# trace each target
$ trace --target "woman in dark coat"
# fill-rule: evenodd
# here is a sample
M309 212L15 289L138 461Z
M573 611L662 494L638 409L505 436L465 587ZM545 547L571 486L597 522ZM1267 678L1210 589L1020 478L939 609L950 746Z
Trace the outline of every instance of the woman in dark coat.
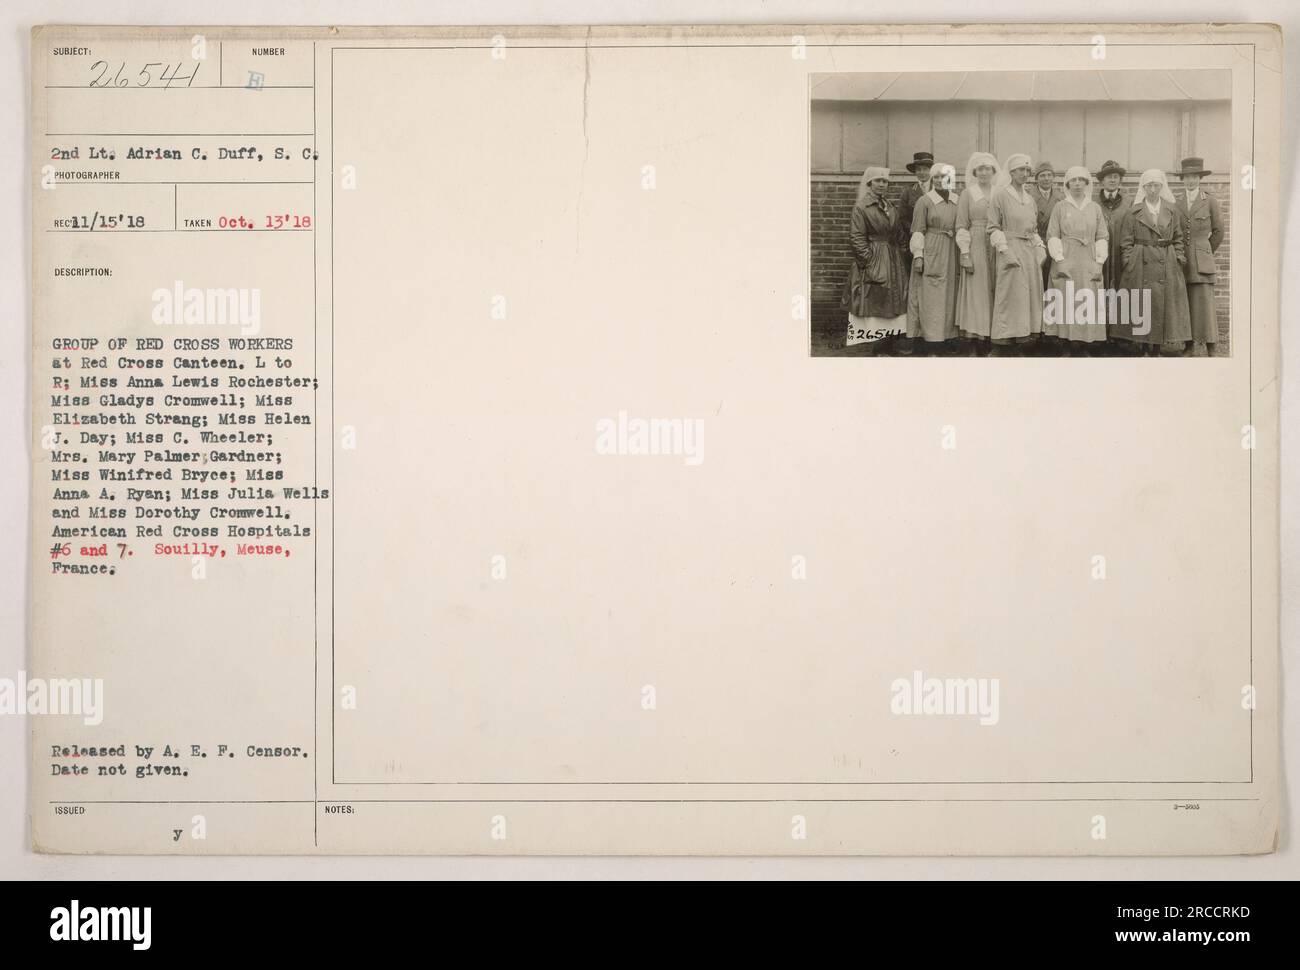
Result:
M1048 221L1057 204L1064 199L1064 192L1056 185L1053 164L1047 161L1041 161L1034 169L1033 182L1027 183L1026 190L1034 200L1038 212L1037 231L1040 238L1046 241ZM1040 267L1044 290L1049 286L1050 270L1052 261L1050 254Z
M1159 355L1163 344L1172 353L1181 353L1192 334L1184 276L1185 253L1181 218L1163 172L1157 168L1143 172L1139 185L1139 199L1130 209L1121 231L1122 274L1120 287L1129 291L1128 313L1120 311L1116 330L1118 338L1138 344L1147 355ZM1142 318L1148 307L1149 298L1149 318Z
M1213 289L1217 273L1215 255L1224 235L1221 212L1218 200L1204 192L1200 187L1201 179L1210 173L1204 166L1201 158L1193 157L1182 160L1180 173L1185 189L1184 197L1177 202L1184 229L1186 252L1185 275L1193 341L1186 349L1189 354L1194 353L1196 343L1205 343L1207 356L1213 357L1218 334L1218 328L1213 299Z
M1131 207L1120 185L1121 180L1126 173L1124 168L1112 160L1107 160L1096 174L1100 189L1093 200L1098 204L1106 218L1109 241L1109 255L1103 266L1103 285L1107 290L1119 287L1122 268L1120 248L1121 232L1123 221Z
M906 169L916 178L913 182L908 183L900 194L898 205L901 227L906 231L911 226L915 205L930 189L931 170L934 162L931 152L919 151L914 153L913 160L905 165ZM903 259L905 271L910 275L912 257L909 249L904 245Z
M892 337L906 332L907 282L901 246L904 235L897 208L884 197L888 187L888 168L870 167L864 172L850 221L850 242L853 258L842 302L848 313L847 346Z

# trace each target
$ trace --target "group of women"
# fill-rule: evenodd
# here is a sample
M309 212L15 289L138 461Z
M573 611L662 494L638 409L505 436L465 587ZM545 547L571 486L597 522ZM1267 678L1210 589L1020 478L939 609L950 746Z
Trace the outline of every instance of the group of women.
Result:
M1151 168L1140 175L1137 197L1127 201L1119 186L1125 169L1108 160L1099 171L1101 199L1093 200L1093 174L1079 165L1065 171L1063 195L1055 185L1051 165L1044 162L1035 170L1028 154L1011 154L1002 165L988 152L975 152L967 162L962 192L957 190L957 169L922 152L906 167L917 176L897 204L888 201L889 170L871 166L864 172L851 219L850 241L854 256L843 299L849 314L850 343L880 336L876 346L885 352L984 355L1193 355L1200 344L1211 357L1218 337L1212 290L1217 273L1213 254L1224 236L1218 202L1200 189L1200 178L1208 173L1199 158L1185 159L1179 173L1186 193L1176 201L1163 171Z

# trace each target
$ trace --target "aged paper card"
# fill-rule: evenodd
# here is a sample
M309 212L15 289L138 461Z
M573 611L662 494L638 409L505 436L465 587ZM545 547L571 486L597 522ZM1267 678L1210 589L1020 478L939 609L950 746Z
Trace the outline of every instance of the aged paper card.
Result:
M39 28L33 33L33 602L30 670L7 693L32 714L32 840L39 851L111 853L1216 854L1271 852L1278 819L1278 349L1280 32L1267 26L1036 26L611 29Z

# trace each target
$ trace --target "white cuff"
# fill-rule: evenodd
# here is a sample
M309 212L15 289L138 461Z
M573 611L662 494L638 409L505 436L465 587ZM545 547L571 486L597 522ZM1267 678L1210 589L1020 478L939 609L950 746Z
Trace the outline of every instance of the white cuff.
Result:
M1095 242L1095 258L1098 263L1104 263L1108 257L1109 251L1109 247L1108 240L1100 239Z
M1047 249L1053 261L1060 262L1064 260L1064 251L1060 238L1052 237L1047 240Z
M913 257L924 257L925 237L923 233L919 232L913 232L910 238L909 247Z
M1001 229L994 228L990 230L990 241L993 246L998 252L1003 253L1007 251L1007 244L1006 237Z
M958 228L955 233L955 240L960 252L967 255L970 253L972 236L968 228Z

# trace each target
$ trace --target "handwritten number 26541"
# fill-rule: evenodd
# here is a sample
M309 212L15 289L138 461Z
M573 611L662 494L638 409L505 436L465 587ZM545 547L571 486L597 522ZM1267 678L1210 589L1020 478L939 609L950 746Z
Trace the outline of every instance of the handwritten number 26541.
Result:
M200 67L197 63L188 75L180 73L184 63L167 64L156 62L145 63L135 75L133 84L132 75L125 62L120 62L114 74L108 75L111 67L108 61L101 60L91 64L91 70L94 75L88 85L93 88L126 87L134 86L145 87L156 83L168 89L175 83L184 82L184 87L191 87Z

